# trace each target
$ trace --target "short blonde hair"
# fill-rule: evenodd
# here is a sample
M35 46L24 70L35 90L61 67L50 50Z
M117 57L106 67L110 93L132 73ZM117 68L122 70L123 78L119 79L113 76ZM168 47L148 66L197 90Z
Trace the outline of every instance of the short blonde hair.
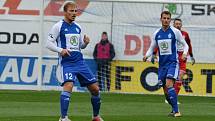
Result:
M77 7L76 3L72 2L68 2L64 5L63 9L65 13L66 12L68 7L68 6L72 6Z

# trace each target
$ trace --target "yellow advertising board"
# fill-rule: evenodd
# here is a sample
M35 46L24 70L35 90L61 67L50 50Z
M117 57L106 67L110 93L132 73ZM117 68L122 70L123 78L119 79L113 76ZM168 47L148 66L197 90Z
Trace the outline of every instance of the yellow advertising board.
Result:
M113 63L112 61L111 74L111 92L132 93L156 94L163 94L163 91L159 84L157 72L158 68L158 64L151 64L150 62L132 61L114 61ZM196 64L192 66L192 65L188 63L187 66L187 74L184 76L183 85L181 88L180 94L191 95L201 95L199 96L206 95L211 95L215 96L215 64Z

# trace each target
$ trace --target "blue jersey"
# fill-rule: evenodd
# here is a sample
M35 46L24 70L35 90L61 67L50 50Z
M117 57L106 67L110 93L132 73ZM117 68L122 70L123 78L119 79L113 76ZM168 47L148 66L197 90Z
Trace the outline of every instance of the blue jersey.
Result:
M177 36L177 32L175 32L175 30L171 27L169 27L166 31L162 31L164 30L162 29L157 30L154 34L154 41L155 39L157 46L158 44L159 54L159 65L161 66L168 65L173 62L177 63L178 62L177 45L177 39L176 41Z
M165 31L161 28L155 31L153 35L153 39L152 39L150 47L146 54L146 57L150 57L153 52L155 47L158 47L159 51L159 64L158 75L158 79L163 81L164 84L166 78L177 79L179 70L178 61L177 46L177 42L181 42L183 44L184 48L184 54L187 54L189 48L184 39L180 31L177 29L173 27L170 27Z
M181 33L178 29L175 28L170 26L165 32L162 28L156 30L153 35L152 41L149 49L146 54L146 56L150 56L152 53L155 47L158 47L159 51L159 66L165 66L170 64L171 63L178 63L177 45L177 42L181 42L184 46L184 53L187 54L188 50L188 46L185 41Z
M60 62L63 66L80 63L82 60L83 62L83 56L81 52L81 49L86 47L86 46L83 41L82 29L81 28L76 22L72 22L71 24L68 23L63 20L61 20L53 26L50 32L48 37L48 41L50 41L53 43L55 40L57 47L50 47L55 49L52 50L61 53L59 52L63 49L68 49L70 53L70 56L64 57L62 57L59 53L59 58ZM49 43L48 43L49 45L47 46L51 46L53 44Z
M73 82L77 80L80 82L81 86L86 86L92 84L96 82L96 79L91 71L88 66L84 63L83 58L83 54L82 56L81 50L87 46L84 42L83 40L82 31L81 27L75 22L73 22L70 24L66 22L63 20L61 20L53 26L49 34L46 46L49 49L55 52L61 53L62 49L66 49L70 52L70 56L62 57L59 53L59 59L60 63L59 65L60 71L62 78L62 84L63 86L65 82Z

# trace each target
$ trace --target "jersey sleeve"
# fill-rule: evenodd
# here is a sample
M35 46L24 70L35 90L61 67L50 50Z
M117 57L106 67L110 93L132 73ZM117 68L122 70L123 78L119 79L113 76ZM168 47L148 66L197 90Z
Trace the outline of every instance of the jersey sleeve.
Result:
M57 46L57 42L56 41L59 36L60 31L58 30L60 29L58 25L59 24L55 24L51 29L48 35L47 42L46 43L46 47L50 50L54 52L56 52L60 53L63 49Z
M187 55L189 47L188 46L181 33L179 30L175 29L176 39L178 42L179 40L180 44L181 42L184 47L183 49L183 51L184 49L183 54L186 54Z
M188 43L189 48L188 53L189 51L190 56L193 57L192 47L190 38L188 33L186 31L186 35L185 38L187 45Z
M156 40L155 42L155 37L157 32L156 31L153 35L151 43L149 48L148 51L147 51L145 56L148 57L152 55L155 48L156 46L157 48Z

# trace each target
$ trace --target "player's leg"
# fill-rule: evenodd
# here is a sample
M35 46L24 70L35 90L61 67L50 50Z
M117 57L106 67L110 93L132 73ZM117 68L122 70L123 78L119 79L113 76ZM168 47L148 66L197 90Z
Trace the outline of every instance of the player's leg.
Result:
M165 103L167 103L172 107L171 112L167 115L169 116L173 116L174 115L173 106L171 102L167 91L167 87L165 86L164 85L163 89L165 97Z
M87 86L91 94L91 102L93 109L93 121L103 121L99 115L100 107L101 103L101 99L99 89L97 83L92 83L94 84L91 84Z
M167 91L170 101L171 105L172 103L172 108L174 112L174 116L181 116L179 110L177 102L177 95L175 90L173 86L174 85L174 81L177 79L179 71L178 73L178 69L179 70L178 64L174 64L174 63L170 65L169 65L166 78L166 85Z
M164 83L165 85L164 84L163 88L165 99L165 103L169 104L172 108L171 112L170 112L169 116L172 115L173 115L173 106L170 100L168 93L168 88L166 86L166 79Z
M91 94L91 102L93 109L93 121L103 121L101 117L99 115L100 107L101 103L101 99L100 94L99 87L95 77L94 76L90 69L89 69L85 64L80 67L81 69L81 70L77 76L78 79L81 85L82 86L86 86L90 92Z
M175 81L174 86L177 96L178 95L180 91L183 81L183 76L185 75L185 71L184 70L180 70L178 80ZM178 103L179 104L180 104L179 100Z
M175 90L177 95L178 95L179 91L180 91L183 79L183 77L186 72L186 60L185 62L182 58L182 54L184 54L180 52L178 53L179 57L178 56L179 60L179 65L180 71L179 72L179 76L174 85Z
M166 83L166 79L167 69L166 67L159 67L158 71L158 75L159 85L158 84L159 88L161 85L163 88L163 90L165 98L165 102L166 102L171 105L171 103L170 103L168 95L166 85L165 87Z
M174 113L178 113L179 112L178 108L177 99L177 95L173 86L174 82L174 80L169 78L167 78L166 81L167 95L168 93L169 101L170 103L174 112Z
M172 106L172 104L168 95L168 91L166 86L164 86L163 89L166 101L168 101L166 102Z
M72 90L73 86L73 83L71 82L65 82L63 86L63 91L61 92L60 99L61 116L60 121L70 121L68 118L68 113L67 115L69 106L71 95Z
M101 103L101 100L99 88L98 84L97 84L95 79L94 83L92 80L89 82L86 83L85 84L83 80L85 80L85 82L86 82L86 79L84 79L86 77L81 76L83 77L78 76L79 79L82 79L81 84L83 86L87 85L87 87L91 94L91 102L93 110L93 121L103 121L101 117L99 115Z
M185 72L180 70L178 80L177 79L174 85L174 86L175 89L177 96L181 88L183 77L185 73Z
M72 72L71 68L63 68L62 75L63 78L63 82L61 86L63 86L63 91L61 92L60 99L60 105L61 113L61 117L59 121L71 121L68 118L68 111L71 95L73 87L73 81L75 80L75 76Z

